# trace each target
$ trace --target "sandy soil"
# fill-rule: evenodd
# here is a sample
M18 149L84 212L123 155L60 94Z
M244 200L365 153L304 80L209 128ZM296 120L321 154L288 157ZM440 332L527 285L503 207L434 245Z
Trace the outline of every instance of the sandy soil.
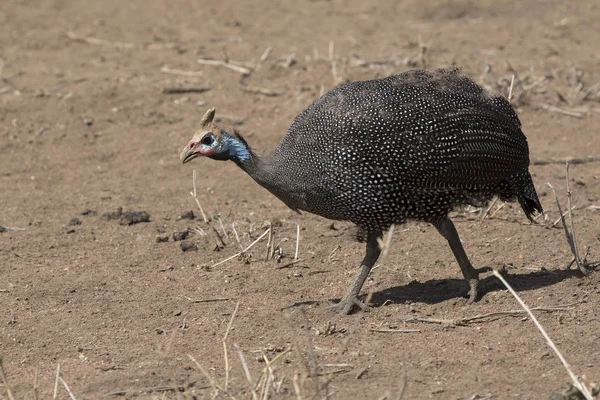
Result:
M320 94L344 80L370 79L419 67L434 68L456 64L480 82L507 95L512 74L516 75L513 98L529 140L533 161L596 155L600 148L599 60L600 6L597 1L363 1L354 0L304 1L116 1L6 0L0 10L0 224L8 229L0 234L0 351L9 388L0 381L0 398L33 399L36 373L38 398L52 398L57 366L76 399L111 398L253 398L235 345L243 355L258 397L267 390L269 398L395 399L404 386L404 399L545 399L568 388L569 377L530 320L521 314L503 315L452 325L461 318L520 309L507 291L494 289L473 306L464 306L465 283L447 244L428 224L412 223L397 228L387 260L373 271L363 290L372 293L373 312L340 317L329 310L330 301L343 295L365 250L351 225L293 213L231 163L198 160L181 167L178 157L207 108L214 106L223 126L240 129L256 150L271 150L284 134L293 117ZM560 216L546 181L554 184L566 208L565 167L559 163L530 167L549 221L531 226L517 206L509 203L483 222L475 210L457 211L454 220L474 264L508 269L508 280L531 307L565 307L536 314L575 371L590 385L600 379L599 320L600 277L566 269L573 258L561 229L548 227ZM600 162L571 166L575 224L582 253L588 245L590 261L600 257ZM263 234L270 220L283 258L265 261L265 240L243 256L212 267L240 250L233 233L233 222L244 247ZM198 211L191 195L193 168L198 172L198 196L218 231L226 230L225 246L216 246L215 236L203 221L178 218L187 210ZM147 211L151 221L129 225L102 216L121 207L126 211ZM197 64L199 58L238 61L252 72L246 77L230 68ZM208 235L190 234L187 242L198 249L184 252L172 235L190 228L200 228ZM238 300L239 306L226 341L230 371L226 388L222 340ZM205 86L210 91L170 94L163 89ZM298 263L280 269L294 258L297 224L301 225ZM446 320L441 324L405 322L414 317ZM373 329L409 329L413 332L377 332ZM59 382L58 399L69 395ZM189 76L164 72L195 71ZM267 374L264 356L273 361ZM157 236L168 236L167 242L157 243ZM201 299L226 299L213 302L194 302Z

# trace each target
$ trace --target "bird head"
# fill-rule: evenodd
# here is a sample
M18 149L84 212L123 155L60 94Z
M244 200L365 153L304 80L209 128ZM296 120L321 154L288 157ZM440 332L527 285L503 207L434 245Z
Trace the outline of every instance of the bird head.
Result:
M201 121L201 125L192 138L182 151L180 157L182 164L186 163L197 157L203 156L218 160L232 160L238 162L245 161L250 158L250 151L246 142L236 131L232 134L222 129L213 123L215 112L215 108L211 108L206 112Z

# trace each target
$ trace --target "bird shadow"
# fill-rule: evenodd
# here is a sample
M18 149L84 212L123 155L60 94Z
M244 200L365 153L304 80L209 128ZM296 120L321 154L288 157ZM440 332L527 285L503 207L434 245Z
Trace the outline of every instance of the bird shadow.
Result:
M394 287L372 293L370 304L375 307L379 307L391 302L397 304L412 302L418 302L430 304L435 304L455 298L466 297L469 289L467 282L463 279L433 279L423 282L412 281L406 285ZM583 277L584 275L578 270L544 270L525 274L503 275L508 283L518 292L538 289L556 284L564 280L574 277ZM480 280L480 287L479 300L488 293L507 289L495 276L489 276Z

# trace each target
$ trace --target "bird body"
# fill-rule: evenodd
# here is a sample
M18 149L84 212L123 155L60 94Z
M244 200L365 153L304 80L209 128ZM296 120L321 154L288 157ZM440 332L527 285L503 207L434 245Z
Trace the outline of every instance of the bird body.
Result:
M432 222L447 239L459 259L453 233L448 233L448 213L458 205L483 205L496 195L505 200L518 199L527 217L542 210L529 173L529 150L519 119L509 102L502 97L491 94L455 69L442 69L432 72L421 70L410 71L383 79L346 83L323 95L297 116L279 145L269 154L263 157L256 155L238 133L228 133L212 123L213 109L205 115L201 128L182 152L181 158L184 163L200 155L221 159L231 159L259 183L296 211L307 211L330 219L351 221L372 235L363 267L371 249L371 258L380 253L373 248L382 231L411 219ZM472 278L474 270L465 255L461 270Z

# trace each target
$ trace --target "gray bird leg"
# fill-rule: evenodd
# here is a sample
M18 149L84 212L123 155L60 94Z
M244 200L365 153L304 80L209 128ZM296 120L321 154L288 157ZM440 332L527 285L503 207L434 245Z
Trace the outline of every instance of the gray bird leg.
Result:
M360 291L371 269L377 260L381 252L378 242L378 238L381 238L383 232L379 231L374 232L369 232L368 234L366 250L366 254L356 275L354 280L347 293L338 304L334 306L340 314L345 315L349 314L353 309L355 305L364 310L368 309L367 305L360 301L358 298Z
M433 222L433 224L441 235L446 238L459 265L465 279L468 282L470 289L468 293L469 297L466 304L472 304L478 297L479 282L478 275L483 272L490 271L492 268L485 267L478 269L473 268L466 254L454 225L450 219L446 217Z

